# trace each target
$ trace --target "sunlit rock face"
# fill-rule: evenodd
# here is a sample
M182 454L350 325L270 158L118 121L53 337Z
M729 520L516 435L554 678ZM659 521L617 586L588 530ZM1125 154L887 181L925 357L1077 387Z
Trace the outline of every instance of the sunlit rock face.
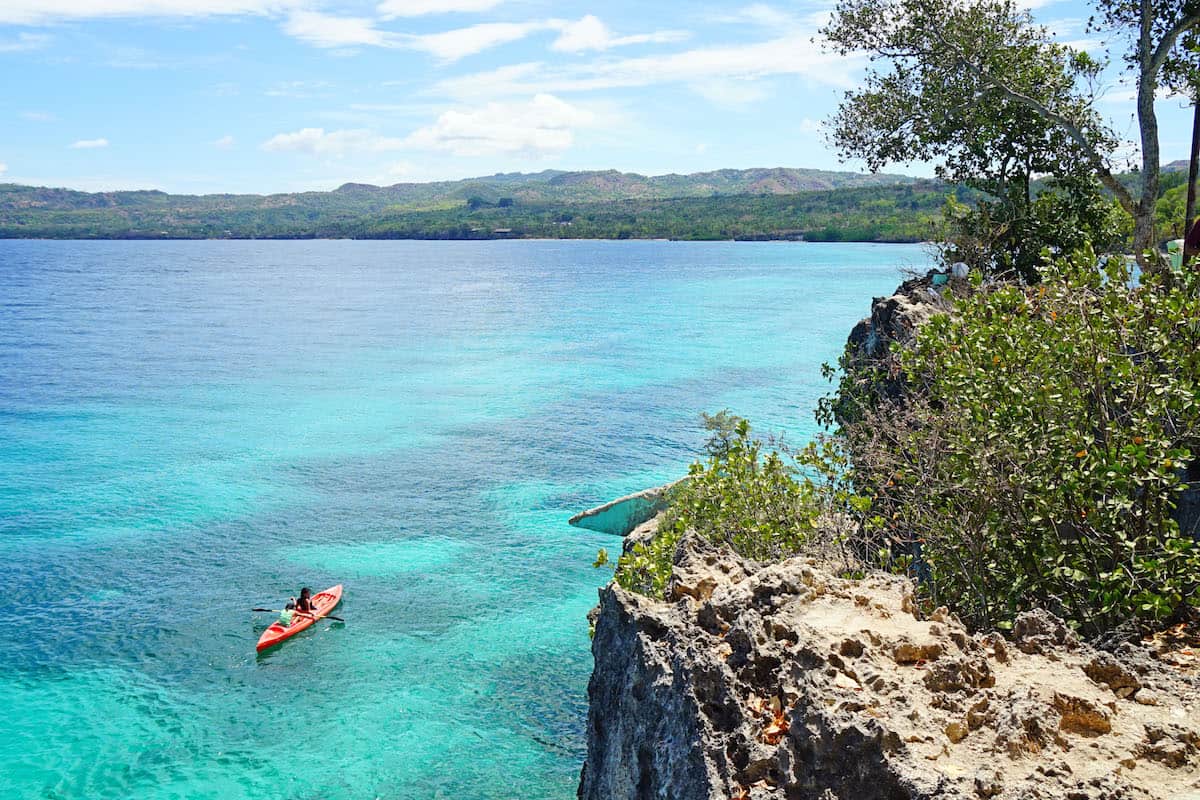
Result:
M1042 611L1020 617L1011 637L969 634L953 615L940 609L924 617L917 611L908 581L886 574L843 580L808 558L761 566L692 537L681 545L667 602L651 600L610 585L602 591L593 644L595 668L589 688L588 754L578 793L585 800L713 799L864 800L959 798L1043 799L1192 798L1200 789L1200 686L1191 649L1166 642L1102 652L1083 645L1061 621Z

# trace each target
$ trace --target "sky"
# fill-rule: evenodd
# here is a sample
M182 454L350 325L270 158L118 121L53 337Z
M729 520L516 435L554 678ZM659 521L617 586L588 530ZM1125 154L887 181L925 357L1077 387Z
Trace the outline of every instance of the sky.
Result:
M328 190L347 182L388 184L551 169L616 169L647 174L774 166L862 170L860 162L840 162L822 127L868 65L863 55L838 56L822 47L819 31L833 3L818 0L758 3L646 0L0 0L0 181L88 190L151 189L188 193ZM1101 45L1084 27L1089 10L1080 0L1023 0L1060 39L1094 50ZM1176 97L1158 101L1164 161L1187 157L1192 110ZM1132 93L1113 72L1101 106L1119 134L1134 136ZM929 176L929 164L910 164L888 170Z

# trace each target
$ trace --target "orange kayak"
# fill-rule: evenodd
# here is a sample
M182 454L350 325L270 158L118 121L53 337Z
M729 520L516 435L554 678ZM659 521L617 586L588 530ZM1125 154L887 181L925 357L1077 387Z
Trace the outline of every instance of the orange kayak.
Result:
M260 652L275 645L312 626L315 622L328 614L337 606L341 599L344 587L340 584L312 595L312 605L314 612L311 616L298 613L294 616L291 624L285 628L278 620L265 630L258 641L256 650Z

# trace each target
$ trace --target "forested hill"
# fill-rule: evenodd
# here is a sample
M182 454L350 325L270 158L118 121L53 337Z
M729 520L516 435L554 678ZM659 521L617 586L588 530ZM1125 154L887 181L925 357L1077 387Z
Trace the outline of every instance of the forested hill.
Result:
M0 237L89 238L487 238L529 236L565 238L788 238L905 241L929 238L929 220L936 216L948 187L903 176L776 168L648 177L615 171L515 173L451 182L378 186L347 184L333 191L269 195L171 195L156 191L90 193L0 183Z

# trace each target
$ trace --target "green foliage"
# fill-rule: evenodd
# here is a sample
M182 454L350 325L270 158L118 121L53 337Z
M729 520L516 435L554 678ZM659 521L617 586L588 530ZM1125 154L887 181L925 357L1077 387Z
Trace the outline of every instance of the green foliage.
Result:
M688 478L672 489L668 507L654 539L636 545L617 562L616 581L626 589L659 598L666 594L677 543L686 531L693 531L715 543L729 545L736 553L755 560L774 560L796 553L817 529L823 506L813 482L800 474L789 454L778 450L764 451L764 443L750 437L749 423L726 412L704 417L706 421L718 420L722 438L706 463L693 463Z
M1169 239L1185 237L1184 218L1186 214L1186 187L1177 187L1166 192L1158 201L1155 214L1156 228L1163 237Z
M657 598L665 597L671 574L674 555L680 536L674 529L661 529L655 537L647 542L638 543L620 557L615 573L615 579L618 584L627 590Z
M865 523L892 553L910 553L931 603L952 605L963 618L982 628L1005 624L1022 610L1044 606L1091 634L1131 619L1160 620L1195 602L1200 583L1200 547L1180 534L1170 514L1181 483L1180 468L1200 450L1200 274L1148 275L1134 288L1124 259L1109 259L1101 269L1090 251L1046 265L1040 286L994 285L959 301L954 314L934 317L921 331L915 347L899 353L911 390L900 402L883 401L841 430L853 455L855 486L875 501Z
M729 409L723 409L715 414L701 413L703 428L711 433L703 448L705 453L710 457L720 460L727 457L733 444L740 438L744 439L748 435L750 428L748 421L741 417L732 413Z
M848 93L833 121L835 142L845 155L864 158L872 169L915 160L935 162L943 179L966 182L1006 203L1029 203L1029 185L1034 175L1089 176L1092 160L1061 123L1040 110L1053 109L1095 146L1112 147L1116 142L1088 101L1086 84L1097 76L1102 65L1056 42L1051 32L1034 24L1030 15L1005 0L841 0L825 32L834 48L843 53L866 50L885 56L890 69L869 71L861 88Z
M606 192L525 187L516 198L498 193L512 189L476 183L344 188L335 192L272 196L219 196L184 197L155 192L126 192L101 195L0 184L0 237L93 238L351 238L472 239L519 236L546 238L667 238L687 240L762 239L807 239L813 241L919 241L931 238L947 186L939 184L906 182L882 176L860 176L881 184L785 194L727 194L699 197L658 197L655 192L693 192L685 183L626 188L649 195L624 200L608 199Z
M943 214L947 225L947 246L943 255L947 262L962 261L985 275L1011 277L1029 284L1039 281L1044 250L1054 253L1075 252L1088 245L1103 252L1119 251L1127 245L1132 231L1132 221L1115 200L1105 195L1096 180L1079 178L1064 180L1051 179L1041 181L1031 199L1019 198L983 199L970 207L949 198Z
M1107 63L1064 44L1011 0L839 0L825 33L832 47L842 54L866 50L887 68L869 70L861 88L848 92L833 121L833 138L844 156L865 159L870 169L912 161L936 162L939 178L976 189L989 195L976 212L954 216L949 234L964 253L957 256L992 274L1014 273L1025 282L1036 282L1039 255L1046 246L1068 253L1085 241L1104 250L1128 236L1140 261L1154 244L1154 202L1158 196L1159 164L1158 130L1152 100L1161 72L1170 85L1195 85L1197 59L1188 44L1200 19L1198 7L1173 0L1095 0L1104 23L1137 43L1126 55L1140 96L1150 99L1138 116L1143 161L1139 172L1125 181L1114 174L1120 138L1095 108L1096 87ZM1100 185L1130 220L1126 223L1108 209ZM1036 194L1034 176L1050 176L1051 191Z

